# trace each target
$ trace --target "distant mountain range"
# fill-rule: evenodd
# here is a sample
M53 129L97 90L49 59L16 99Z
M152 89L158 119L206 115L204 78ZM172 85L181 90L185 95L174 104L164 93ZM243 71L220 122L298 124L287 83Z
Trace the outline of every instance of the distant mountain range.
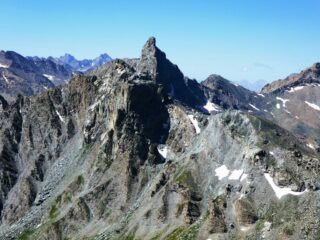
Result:
M13 100L18 94L20 94L28 96L36 94L46 89L66 83L75 73L83 73L87 71L92 70L102 65L111 60L110 56L103 54L96 58L91 60L86 59L84 60L77 60L72 55L68 54L58 58L48 57L49 58L31 57L25 57L13 51L0 51L0 94L4 96L9 101Z
M51 60L56 63L62 65L67 66L65 65L70 66L73 71L86 72L94 69L112 60L112 59L109 55L105 53L93 59L88 59L78 60L73 56L69 54L66 54L63 56L56 58L50 57L46 59Z

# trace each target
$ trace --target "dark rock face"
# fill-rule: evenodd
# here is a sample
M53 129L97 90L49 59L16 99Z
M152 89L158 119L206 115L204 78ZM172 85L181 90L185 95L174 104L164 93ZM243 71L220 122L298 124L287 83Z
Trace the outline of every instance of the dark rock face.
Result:
M211 76L201 84L186 78L166 57L156 46L155 38L151 38L145 45L140 59L113 60L102 67L82 75L74 76L68 83L33 96L19 96L14 103L9 104L0 96L0 179L1 183L0 196L0 239L158 239L213 239L217 238L232 239L276 239L287 235L294 239L315 238L318 230L308 231L308 226L318 229L320 177L318 173L320 154L304 146L304 142L295 135L266 119L262 113L267 101L271 101L271 97L258 95L233 84L218 76ZM217 104L220 110L211 115L200 109L207 101ZM280 197L276 189L281 187L286 193ZM255 110L250 104L262 110ZM291 230L290 226L299 226Z
M156 42L155 38L150 38L146 43L143 48L140 61L137 67L138 72L142 78L150 79L154 80L157 84L162 84L167 94L177 100L187 104L194 107L204 105L206 101L204 94L200 91L196 92L192 92L191 88L188 87L188 83L189 79L185 79L182 73L177 66L171 63L166 57L165 53L160 50L156 47Z

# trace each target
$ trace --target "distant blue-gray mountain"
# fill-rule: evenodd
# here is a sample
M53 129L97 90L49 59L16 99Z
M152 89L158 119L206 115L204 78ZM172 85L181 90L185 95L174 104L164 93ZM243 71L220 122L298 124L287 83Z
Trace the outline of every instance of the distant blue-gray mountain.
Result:
M61 65L67 65L71 67L74 71L86 72L94 69L101 66L106 63L112 60L112 59L108 54L104 53L105 54L102 54L96 58L92 59L88 59L78 60L73 56L69 54L66 54L63 56L56 58L49 57L49 59L50 59Z

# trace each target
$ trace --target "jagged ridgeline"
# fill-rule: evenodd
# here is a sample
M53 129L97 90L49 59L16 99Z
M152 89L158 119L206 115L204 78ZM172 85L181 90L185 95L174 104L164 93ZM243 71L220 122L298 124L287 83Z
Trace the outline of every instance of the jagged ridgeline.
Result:
M14 102L9 104L0 96L0 204L1 216L0 239L45 239L56 240L79 239L170 239L319 239L319 155L316 150L306 145L306 140L299 137L296 132L285 129L274 123L273 109L265 107L277 100L272 94L257 94L234 84L214 74L200 84L184 76L177 66L171 63L163 52L156 47L156 39L150 38L143 48L140 59L116 59L91 72L73 77L68 84L50 89L31 97L18 96ZM305 129L313 131L306 123Z

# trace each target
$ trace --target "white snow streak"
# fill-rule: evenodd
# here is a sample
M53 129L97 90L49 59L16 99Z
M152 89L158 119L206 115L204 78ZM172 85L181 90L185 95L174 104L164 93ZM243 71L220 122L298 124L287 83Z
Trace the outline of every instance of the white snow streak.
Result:
M53 75L44 74L42 75L51 81L54 80L54 76Z
M56 110L56 112L60 120L65 123L65 121L59 112Z
M198 134L202 131L201 130L199 126L198 122L193 115L188 115L188 116L190 120L194 126L197 134Z
M98 105L102 102L99 100L100 101L96 101L95 103L90 106L89 107L89 111L93 111L96 107Z
M272 177L268 173L264 173L264 175L266 179L274 191L278 199L279 199L284 196L289 194L294 195L300 195L306 192L306 190L302 192L295 192L290 189L291 188L285 187L280 187L275 184Z
M280 109L280 104L278 102L276 105L277 110L278 109Z
M312 149L315 150L315 148L313 144L309 143L308 142L307 146Z
M318 111L320 111L320 107L317 105L313 103L311 103L307 101L305 101L306 104L312 108Z
M303 86L297 86L295 87L291 87L290 90L287 91L291 93L293 92L301 90L305 87Z
M255 106L251 104L249 104L252 108L258 111L260 111L260 109Z
M263 94L259 93L256 95L262 96L260 97L265 97Z
M9 68L9 65L1 64L0 62L0 67L3 68Z
M2 75L6 82L9 84L9 81L3 72L2 71Z

